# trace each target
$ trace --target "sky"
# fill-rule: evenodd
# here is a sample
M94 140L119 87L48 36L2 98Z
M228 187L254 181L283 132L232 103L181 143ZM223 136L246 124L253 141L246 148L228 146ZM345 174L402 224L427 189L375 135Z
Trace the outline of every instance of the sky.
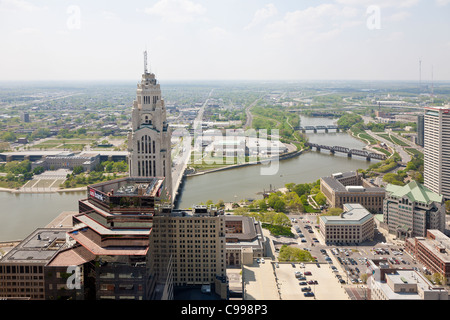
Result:
M450 0L247 0L130 0L126 1L104 0L0 0L0 81L43 80L110 80L139 81L144 68L143 53L147 49L150 70L155 73L160 81L171 80L381 80L436 81L450 81Z

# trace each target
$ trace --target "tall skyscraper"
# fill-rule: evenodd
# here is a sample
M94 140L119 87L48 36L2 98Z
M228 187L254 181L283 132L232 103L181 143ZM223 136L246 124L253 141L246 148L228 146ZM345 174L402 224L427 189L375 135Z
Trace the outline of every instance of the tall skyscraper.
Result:
M417 145L424 147L424 115L418 115L417 122L417 142L416 140Z
M166 110L164 102L161 96L161 92L160 85L157 81L155 75L147 70L147 54L145 51L144 56L144 72L142 75L141 81L137 86L137 97L133 104L132 113L132 129L128 135L129 171L131 177L164 177L168 197L172 196L171 155L171 132L168 124L166 120Z
M450 105L443 107L425 107L424 126L424 185L432 191L439 194L443 195L445 199L450 199Z

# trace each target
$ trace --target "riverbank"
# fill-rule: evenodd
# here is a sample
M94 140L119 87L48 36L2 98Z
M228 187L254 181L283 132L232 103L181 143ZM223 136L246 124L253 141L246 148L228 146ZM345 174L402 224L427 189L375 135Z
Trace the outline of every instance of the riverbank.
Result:
M239 164L232 165L208 170L194 173L190 174L187 174L186 177L190 177L202 175L215 172L234 169L236 168L240 168L248 166L260 165L262 164L269 163L272 161L277 161L289 159L300 155L305 151L308 149L300 149L302 150L298 150L281 155L277 157L268 158L263 160L256 161Z
M75 192L86 191L87 186L83 187L74 188L66 189L44 190L35 191L20 189L18 189L0 188L0 192L19 193L66 193Z

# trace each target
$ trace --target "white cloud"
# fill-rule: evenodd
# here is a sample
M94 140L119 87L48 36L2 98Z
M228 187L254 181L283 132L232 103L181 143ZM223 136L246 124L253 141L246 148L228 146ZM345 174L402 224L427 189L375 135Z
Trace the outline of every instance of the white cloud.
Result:
M195 3L189 0L161 0L150 7L145 9L145 13L161 17L164 21L169 22L176 23L183 23L190 22L194 21L195 17L202 15L206 12L206 8L201 5L202 4Z
M414 6L418 4L421 0L336 0L337 3L349 6L365 7L372 6L372 5L377 6L381 8L386 8L390 7L395 8L409 8ZM446 0L436 0L439 1L448 1Z
M390 21L396 22L403 21L408 18L411 14L409 12L405 11L400 11L402 12L398 12L391 15L388 19Z
M116 20L118 19L118 15L117 17L116 13L109 11L104 11L100 13L102 14L101 15L103 19L108 20Z
M359 10L349 7L342 7L331 4L322 4L315 7L309 7L305 9L286 13L283 19L268 26L267 38L281 38L285 36L295 36L298 38L307 38L317 40L323 39L327 35L336 35L344 29L356 26L361 24L361 21L351 20L359 15Z
M0 0L0 12L4 11L11 12L16 12L20 11L27 12L31 12L39 10L40 8L31 3L27 1L21 0Z
M32 28L26 27L15 31L15 34L22 35L33 35L33 36L42 34L42 33L39 29L35 28Z
M207 30L207 32L209 35L215 39L219 39L227 37L231 34L226 30L222 28L218 27L214 27L212 28Z
M436 0L436 4L439 6L445 6L449 4L450 4L450 0Z
M265 20L277 14L278 12L277 8L272 4L267 4L267 5L260 9L255 12L253 19L244 29L249 29L259 24Z

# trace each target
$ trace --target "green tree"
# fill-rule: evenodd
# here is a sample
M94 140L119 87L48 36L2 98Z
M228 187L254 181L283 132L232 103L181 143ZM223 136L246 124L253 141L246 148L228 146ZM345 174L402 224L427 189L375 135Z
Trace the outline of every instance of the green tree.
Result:
M287 191L292 191L295 186L295 183L289 183L285 184L285 187L289 190Z
M274 204L273 209L278 212L284 212L286 208L286 204L285 204L284 200L282 200L281 198L277 200Z
M326 200L327 200L325 196L322 192L318 191L320 192L318 193L317 194L314 199L315 199L316 203L319 205L324 205L326 204Z
M74 167L73 172L73 174L77 175L83 172L84 170L82 166L81 165L79 166Z
M7 131L7 132L2 133L0 139L1 137L1 140L9 142L12 142L17 140L17 138L14 132Z
M290 219L286 216L287 215L279 211L274 217L273 225L284 226L291 226L291 224Z

